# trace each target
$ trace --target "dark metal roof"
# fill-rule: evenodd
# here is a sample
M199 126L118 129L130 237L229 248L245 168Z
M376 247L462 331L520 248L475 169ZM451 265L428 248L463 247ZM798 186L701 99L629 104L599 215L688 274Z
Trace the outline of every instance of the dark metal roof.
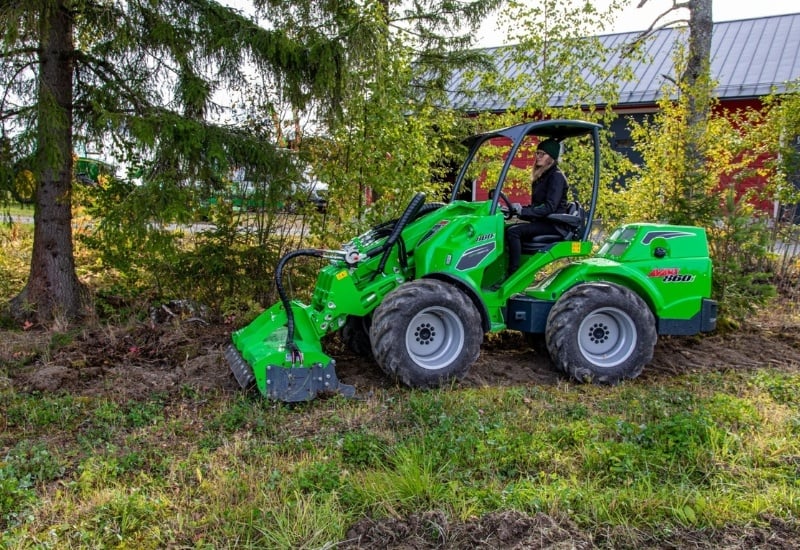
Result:
M773 91L785 92L787 83L800 78L800 13L715 23L712 36L711 67L712 76L718 83L714 93L723 100L752 98L767 95ZM620 92L619 106L645 105L654 104L657 100L666 75L674 77L673 51L678 40L686 41L688 33L684 27L663 29L655 32L646 42L644 61L628 61L635 76L633 80L622 85ZM525 104L524 97L508 100L481 94L470 97L462 92L477 90L478 78L459 71L447 84L451 105L470 111L501 111ZM509 46L483 50L495 60L495 66L509 78L531 70L534 64L510 62ZM626 44L633 42L642 32L630 32L598 36L609 51L616 51ZM619 56L613 55L607 61L606 68L621 62ZM553 105L562 104L564 97L554 97L549 101Z

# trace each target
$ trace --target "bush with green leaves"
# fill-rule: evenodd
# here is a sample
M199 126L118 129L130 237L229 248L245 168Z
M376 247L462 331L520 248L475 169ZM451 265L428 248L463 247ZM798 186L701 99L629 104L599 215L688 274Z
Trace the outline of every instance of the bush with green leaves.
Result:
M795 99L768 99L763 109L726 110L712 97L708 116L701 131L689 124L690 101L693 96L705 94L711 98L710 84L699 81L692 89L682 84L666 87L658 104L659 110L651 119L639 124L633 123L632 136L645 161L622 194L625 210L624 221L650 221L701 226L707 228L714 265L714 297L720 302L722 318L734 321L743 319L774 296L772 250L775 243L770 227L775 227L770 206L775 202L788 200L785 168L777 162L786 121L778 122L776 106ZM686 159L689 148L700 152L704 161L699 168ZM776 130L783 123L784 130Z

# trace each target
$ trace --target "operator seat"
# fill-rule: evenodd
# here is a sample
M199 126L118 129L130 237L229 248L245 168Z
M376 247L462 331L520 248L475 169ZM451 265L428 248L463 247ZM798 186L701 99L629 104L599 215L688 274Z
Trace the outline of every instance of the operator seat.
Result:
M537 235L529 239L522 241L522 254L533 254L547 250L554 244L562 241L581 240L586 224L586 212L578 200L567 202L567 208L565 213L556 213L548 215L547 219L553 221L556 233L552 234Z

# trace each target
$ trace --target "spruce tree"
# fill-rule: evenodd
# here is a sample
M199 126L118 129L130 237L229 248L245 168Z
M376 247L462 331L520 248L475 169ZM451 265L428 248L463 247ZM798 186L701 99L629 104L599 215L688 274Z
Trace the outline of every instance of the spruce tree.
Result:
M101 143L129 161L146 154L151 170L157 170L167 185L191 181L211 171L222 172L229 166L270 149L270 145L238 128L212 122L215 92L240 83L245 65L270 77L293 106L301 109L313 102L324 116L336 112L344 79L348 36L336 32L340 28L359 29L357 13L336 3L257 1L264 14L294 14L290 25L258 25L253 18L209 0L32 0L25 2L0 1L0 23L5 29L0 57L0 75L4 92L0 109L3 152L0 186L13 192L19 174L29 170L35 183L35 230L31 266L26 286L10 303L10 311L17 319L43 323L80 317L88 298L76 275L72 235L73 154L76 143Z

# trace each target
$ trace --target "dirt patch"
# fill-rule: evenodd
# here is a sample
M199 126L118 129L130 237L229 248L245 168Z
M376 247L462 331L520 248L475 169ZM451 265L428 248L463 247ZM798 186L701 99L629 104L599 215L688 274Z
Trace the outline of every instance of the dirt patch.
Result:
M14 385L21 391L66 392L78 395L104 395L116 400L143 400L155 393L173 394L185 388L201 390L234 390L238 388L229 373L221 352L222 345L229 340L230 326L210 326L193 322L163 324L147 323L124 328L109 328L89 330L75 337L70 344L51 353L42 353L38 359L23 367L14 369L9 374Z
M433 511L420 514L413 514L407 518L399 519L390 518L377 521L367 518L358 522L348 530L347 539L340 547L345 548L379 548L407 550L437 548L467 549L478 548L526 549L565 548L580 550L593 547L591 539L567 519L559 522L547 515L539 514L532 517L513 511L493 513L462 523L450 523L443 512Z
M406 518L362 519L348 530L346 539L339 547L349 549L384 548L388 550L465 549L481 548L486 549L578 550L599 548L700 549L725 548L731 550L772 549L795 549L800 541L800 526L775 518L765 518L765 525L757 527L728 527L716 530L673 529L663 534L646 534L633 529L601 530L593 534L581 529L568 518L556 518L540 513L530 516L514 511L497 512L463 522L449 522L445 513L437 510L413 515Z
M27 363L22 367L11 368L3 384L13 384L19 391L66 392L81 395L104 395L116 399L145 399L155 393L173 394L187 388L203 391L240 391L223 357L223 351L230 341L231 325L209 325L198 322L180 322L156 323L152 321L124 328L107 328L88 330L74 338L71 343L52 352L41 349L49 338L41 333L8 333L10 345L0 348L0 362ZM735 332L722 335L659 338L652 363L643 370L642 379L647 380L699 371L765 368L800 371L800 321L788 321L784 319L776 321L766 319ZM567 380L563 374L555 370L549 357L534 350L519 333L507 332L487 338L480 357L460 385L466 387L530 385L553 385ZM375 390L395 386L373 361L349 352L335 337L326 342L326 349L337 361L337 373L343 382L355 385L360 394L365 395Z

